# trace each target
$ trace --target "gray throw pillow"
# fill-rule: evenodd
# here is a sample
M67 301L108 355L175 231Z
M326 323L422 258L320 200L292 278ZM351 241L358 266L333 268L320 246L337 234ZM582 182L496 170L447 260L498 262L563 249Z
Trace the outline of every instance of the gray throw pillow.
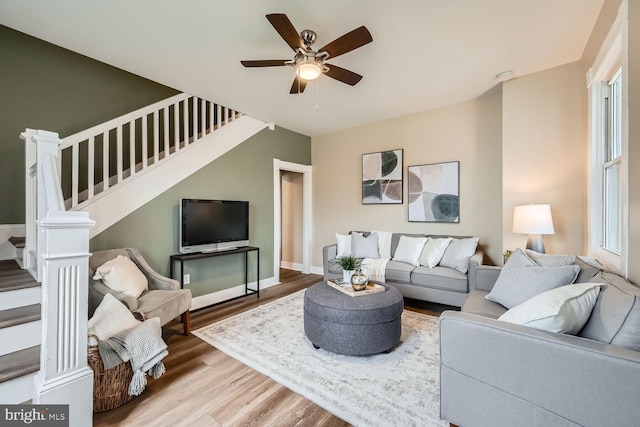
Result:
M516 248L512 253L505 264L503 269L514 267L535 267L540 266L536 262L527 256L520 248Z
M378 236L375 232L366 237L359 233L352 233L351 238L351 251L353 256L357 258L372 258L376 259L380 257L379 255L378 242Z
M640 351L640 288L626 280L622 277L612 273L599 273L590 281L607 285L601 291L595 306L587 323L578 335L582 337L627 348L636 351Z
M577 258L575 255L551 254L543 254L527 249L526 250L526 255L537 263L541 266L546 267L557 267L566 265L570 265L575 263Z
M520 250L516 249L503 268L492 290L485 298L510 309L541 293L555 288L573 283L577 276L580 269L577 265L572 265L557 267L540 267Z
M580 267L580 271L577 278L576 277L575 283L583 283L588 282L600 272L604 269L602 265L599 266L593 265L584 261L579 257L577 257L575 264Z

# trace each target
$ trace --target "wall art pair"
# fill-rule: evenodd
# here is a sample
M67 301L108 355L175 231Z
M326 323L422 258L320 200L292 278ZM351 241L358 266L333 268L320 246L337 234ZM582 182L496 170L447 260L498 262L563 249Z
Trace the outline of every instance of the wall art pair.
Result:
M459 161L442 163L408 166L408 198L409 208L408 216L410 222L440 222L459 223ZM362 161L362 204L403 204L403 149L394 150L374 153L363 154Z

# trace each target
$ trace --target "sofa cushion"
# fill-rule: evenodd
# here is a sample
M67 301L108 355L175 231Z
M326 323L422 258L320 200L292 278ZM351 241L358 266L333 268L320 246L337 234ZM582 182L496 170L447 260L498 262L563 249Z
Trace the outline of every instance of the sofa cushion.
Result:
M446 249L444 254L439 264L445 267L449 267L459 271L462 273L467 273L469 266L469 258L474 255L480 238L474 237L470 238L452 239L452 240Z
M354 257L359 258L369 258L376 259L380 257L379 252L379 242L377 233L373 232L367 237L359 233L353 233L351 241L351 252Z
M420 265L420 256L427 241L427 237L415 237L401 236L396 250L393 257L393 261L408 263L416 267Z
M520 249L516 249L510 257L500 273L494 286L486 298L510 309L543 292L572 283L576 278L580 268L575 265L570 265L558 267L540 267Z
M578 335L582 337L631 349L640 352L640 288L614 273L599 273L591 281L605 283L606 287L601 291L590 318Z
M451 242L452 238L428 238L420 257L420 265L431 268L435 267L439 263L443 256L445 251Z
M415 267L410 264L391 260L387 264L385 270L385 280L389 282L410 283L411 277L411 273Z
M139 305L136 312L140 313L147 319L154 317L160 318L161 324L164 325L175 317L175 313L183 313L190 309L192 297L190 289L180 289L176 290L151 290L144 293L139 299Z
M468 280L467 275L450 268L437 266L433 268L423 267L422 266L414 269L411 275L411 284L418 286L422 286L459 292L468 292Z
M602 284L594 283L582 283L563 286L544 292L512 308L497 319L500 320L551 332L560 333L575 334L579 332L588 320L597 299Z

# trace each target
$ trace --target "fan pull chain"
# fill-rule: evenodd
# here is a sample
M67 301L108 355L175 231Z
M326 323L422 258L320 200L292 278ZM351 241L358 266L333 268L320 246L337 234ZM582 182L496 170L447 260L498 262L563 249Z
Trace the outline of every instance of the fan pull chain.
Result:
M316 79L316 96L317 100L315 108L315 111L319 111L319 79Z

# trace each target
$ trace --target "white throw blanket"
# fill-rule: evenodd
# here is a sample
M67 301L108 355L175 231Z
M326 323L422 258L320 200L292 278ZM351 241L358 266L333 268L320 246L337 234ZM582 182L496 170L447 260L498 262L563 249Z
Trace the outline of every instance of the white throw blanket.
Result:
M361 263L361 270L369 279L385 283L385 271L389 258L381 258L375 259L369 258L365 258Z
M165 372L165 368L161 360L168 354L166 345L161 336L160 318L154 317L145 321L137 326L119 333L105 340L99 341L98 347L105 369L110 369L121 363L130 361L134 374L129 387L129 395L140 395L144 390L147 382L145 374L148 370L150 375L157 379Z

